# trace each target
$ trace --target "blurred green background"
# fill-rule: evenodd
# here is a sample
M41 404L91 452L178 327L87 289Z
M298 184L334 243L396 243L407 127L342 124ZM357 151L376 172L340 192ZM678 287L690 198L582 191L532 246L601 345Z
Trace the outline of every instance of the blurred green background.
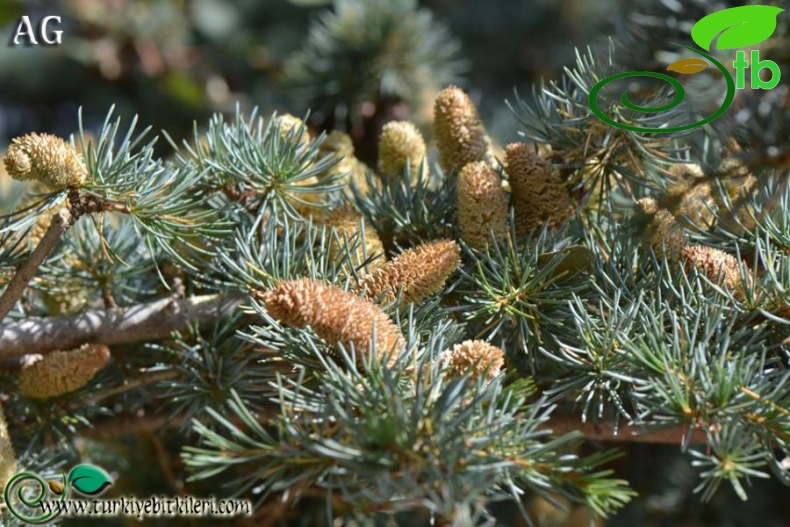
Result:
M165 130L176 138L190 134L194 120L202 121L213 111L231 112L238 102L244 111L257 104L265 114L277 109L303 116L308 107L314 108L311 123L317 127L352 128L323 113L326 96L321 87L306 87L292 70L309 38L311 23L316 25L333 5L322 0L136 0L75 0L18 2L6 0L0 3L0 42L9 43L19 16L26 13L34 23L48 15L62 15L63 44L56 46L0 46L0 148L15 136L35 130L67 135L75 130L77 109L82 106L86 125L96 127L112 104L121 116L139 115L141 123ZM442 70L443 57L405 56L410 49L448 49L455 62L436 74L435 83L451 80L468 90L475 99L492 134L501 140L513 140L516 123L503 103L506 96L512 99L514 86L527 93L534 82L542 78L556 78L563 67L573 62L574 46L584 45L613 27L612 8L616 0L485 0L429 0L420 2L419 16L433 16L431 21L389 33L379 46L392 57L424 62L429 71ZM376 90L364 88L366 72L354 69L344 89L364 91L355 111L376 113L369 103L390 106L376 117L374 126L361 126L352 133L358 145L373 144L377 126L392 116L410 118L424 125L436 87L425 81L407 95L396 93L395 101L376 101ZM413 9L411 1L384 2L394 12ZM327 55L330 75L340 70L335 62L345 57ZM352 53L347 59L354 68L366 63ZM406 42L392 42L401 30Z

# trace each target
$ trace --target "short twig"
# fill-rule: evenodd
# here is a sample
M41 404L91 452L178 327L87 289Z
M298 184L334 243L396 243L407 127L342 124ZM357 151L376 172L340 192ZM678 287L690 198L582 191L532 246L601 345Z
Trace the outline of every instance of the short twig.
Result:
M68 208L61 208L53 217L49 227L44 236L25 262L17 269L16 273L8 285L0 300L0 321L2 321L13 308L22 296L27 287L28 283L32 280L40 266L55 247L63 235L72 224L72 216Z
M94 404L106 399L113 397L152 383L175 378L179 373L175 370L171 369L143 375L142 376L126 380L123 384L101 391L91 396L84 400L79 402L80 406L87 404Z

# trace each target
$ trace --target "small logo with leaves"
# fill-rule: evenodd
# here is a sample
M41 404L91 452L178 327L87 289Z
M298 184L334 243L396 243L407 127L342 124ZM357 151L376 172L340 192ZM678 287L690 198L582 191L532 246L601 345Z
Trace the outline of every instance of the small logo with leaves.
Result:
M714 113L699 121L679 126L650 128L637 126L615 120L605 114L598 105L598 96L602 89L611 82L630 77L653 77L669 83L674 88L674 98L667 104L657 107L643 107L631 102L626 91L621 95L620 103L630 110L646 113L656 113L672 109L681 104L685 97L684 87L678 80L666 74L646 71L620 73L604 78L593 87L589 94L588 103L592 111L598 118L611 125L624 130L647 133L667 133L684 131L702 126L721 116L733 102L736 89L744 89L746 85L746 72L751 66L750 85L752 89L772 89L780 82L780 69L774 61L760 59L758 50L752 50L748 60L745 51L738 51L733 66L737 75L734 80L725 67L710 54L715 39L717 49L724 50L753 46L767 40L775 32L778 15L785 9L763 5L750 5L731 8L709 14L698 21L691 30L691 38L703 51L681 44L673 43L699 56L681 59L669 65L666 70L684 75L698 74L712 64L721 72L727 85L726 95L721 105ZM762 80L759 73L764 69L771 70L770 80Z
M70 490L74 490L80 494L88 496L98 496L114 482L108 473L98 466L87 464L82 464L73 468L67 475L62 473L60 479L46 480L37 473L27 471L16 474L7 483L4 492L4 499L8 511L21 521L31 524L43 524L51 521L58 516L66 508L57 506L56 502L64 502L68 499ZM50 494L56 497L51 507L43 507L42 503L49 498Z

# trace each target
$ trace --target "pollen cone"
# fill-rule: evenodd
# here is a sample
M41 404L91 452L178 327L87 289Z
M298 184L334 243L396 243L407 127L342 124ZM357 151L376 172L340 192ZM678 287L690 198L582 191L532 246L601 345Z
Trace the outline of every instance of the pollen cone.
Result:
M720 283L730 290L741 296L744 290L744 283L742 279L738 261L734 256L712 247L696 245L692 245L684 248L681 253L685 260L685 267L687 271L694 268L714 283ZM745 273L744 278L748 286L751 281L751 274Z
M667 210L659 207L652 198L643 198L637 201L637 205L643 213L653 215L647 227L646 235L656 255L660 259L666 257L669 262L677 262L688 241L685 231L672 214Z
M68 143L57 136L46 134L31 133L14 139L8 149L4 161L7 174L16 180L32 180L37 181L57 190L69 187L78 187L83 185L87 178L87 170L76 150Z
M394 300L398 292L402 290L401 300L407 303L416 302L432 294L439 292L444 286L447 279L460 265L460 246L450 239L436 242L424 244L405 251L376 272L367 276L362 280L360 288L366 297L372 300L378 299L382 294L386 301Z
M369 192L367 180L368 167L355 156L355 149L352 138L347 134L336 130L330 132L319 147L319 157L324 158L328 156L333 156L339 159L337 163L320 175L319 179L335 176L338 183L346 184L345 193L349 196L353 196L349 186L352 182L364 196Z
M492 232L497 239L505 236L508 230L509 194L504 190L499 176L493 168L486 162L479 161L467 164L460 172L458 183L458 222L461 233L461 237L469 246L483 251L491 239Z
M329 253L331 258L336 258L345 251L346 245L352 250L351 263L355 268L359 268L365 262L372 258L367 267L368 270L374 270L382 267L386 261L383 245L375 229L364 221L361 214L349 205L345 205L328 214L325 220L325 225L334 229L337 236L330 235ZM360 225L364 227L364 231L360 229Z
M274 123L278 128L281 139L286 140L292 139L298 141L299 146L307 146L312 139L311 135L306 125L303 120L291 114L286 113L278 116L274 119Z
M84 386L106 365L110 358L110 351L106 346L97 344L87 344L79 348L71 351L56 351L45 355L42 359L23 368L19 375L19 390L25 397L40 399L48 399L78 390Z
M481 340L468 340L454 346L454 348L443 353L442 358L447 361L449 375L453 377L460 377L468 374L471 378L477 378L484 376L488 381L499 374L504 364L504 354L501 349Z
M410 171L411 181L416 182L421 175L423 180L428 178L428 166L426 156L426 143L420 131L413 123L406 121L394 121L388 123L383 127L378 147L379 161L379 173L385 179L400 176L405 170L408 164Z
M533 147L524 143L512 143L506 147L506 167L513 198L517 234L524 234L548 221L551 226L556 226L573 214L574 206L567 189L558 172L554 169L534 151Z
M375 340L375 348L380 357L390 353L390 363L404 344L404 340L399 329L389 318L380 307L370 301L343 290L335 286L304 278L281 282L272 289L258 294L270 315L286 325L302 328L309 327L331 346L353 344L358 353L368 349L369 344Z
M476 108L467 94L457 86L450 86L439 93L434 104L434 134L442 168L449 172L457 171L467 164L474 161L493 161L490 153L491 145L479 116Z

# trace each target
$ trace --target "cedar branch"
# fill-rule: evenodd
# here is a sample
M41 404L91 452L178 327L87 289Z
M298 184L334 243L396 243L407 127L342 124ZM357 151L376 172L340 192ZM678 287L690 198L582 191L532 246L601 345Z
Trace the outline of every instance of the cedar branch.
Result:
M617 434L613 432L612 422L590 423L583 423L574 415L555 415L538 428L551 431L552 436L560 436L577 431L582 433L587 440L614 443L674 444L680 446L687 428L679 426L650 431L641 427L625 425L619 427ZM139 417L133 416L109 418L102 422L94 423L92 427L82 429L80 435L97 439L109 439L131 433L149 432L163 428L178 427L184 423L183 417L168 418L156 415L146 415ZM706 435L704 430L697 428L692 432L690 444L706 444ZM280 413L274 406L262 413L261 420L263 424ZM240 420L235 418L230 420L241 426Z
M620 425L615 435L613 423L609 422L587 423L582 423L577 415L553 415L540 428L552 431L552 435L558 436L577 431L582 433L587 440L622 443L627 442L633 442L659 444L672 444L681 445L687 430L687 426L677 426L651 430L650 428L631 425ZM703 444L707 441L704 429L696 428L692 431L690 444Z
M227 293L192 297L180 300L169 298L131 307L88 311L74 315L45 318L32 318L6 324L0 324L0 360L30 354L72 349L87 343L115 345L162 339L190 324L209 324L224 316L231 314L239 305L245 296L240 293Z

